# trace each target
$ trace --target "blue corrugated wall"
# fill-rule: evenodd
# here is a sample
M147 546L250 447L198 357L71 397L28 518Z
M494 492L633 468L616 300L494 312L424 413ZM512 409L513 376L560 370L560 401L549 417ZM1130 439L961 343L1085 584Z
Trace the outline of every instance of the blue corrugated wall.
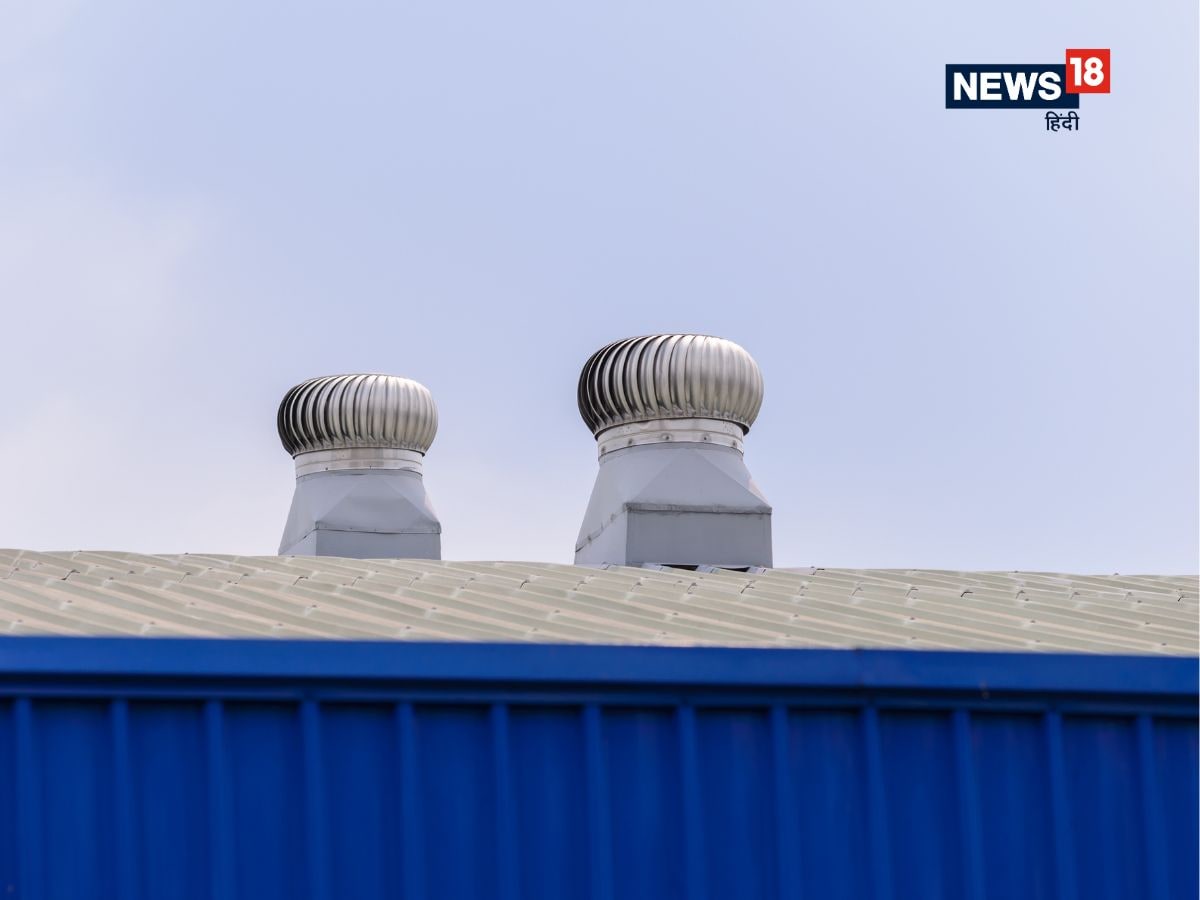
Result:
M1001 654L20 638L0 640L0 898L151 900L394 898L896 898L1194 898L1197 892L1197 660Z

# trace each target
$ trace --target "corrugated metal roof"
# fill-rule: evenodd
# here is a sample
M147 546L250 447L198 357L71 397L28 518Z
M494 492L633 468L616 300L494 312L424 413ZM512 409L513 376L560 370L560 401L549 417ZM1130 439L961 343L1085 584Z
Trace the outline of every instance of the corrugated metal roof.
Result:
M612 644L921 648L1195 654L1200 630L1197 577L1087 575L921 570L775 569L754 573L619 568L597 569L546 563L343 559L326 557L154 556L114 552L46 553L0 549L0 634L203 636L569 642Z

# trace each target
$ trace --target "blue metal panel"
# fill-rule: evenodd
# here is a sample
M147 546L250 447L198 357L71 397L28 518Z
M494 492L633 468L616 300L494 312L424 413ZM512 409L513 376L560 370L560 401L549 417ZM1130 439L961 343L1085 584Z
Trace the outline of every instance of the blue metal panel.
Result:
M90 898L537 898L909 898L1192 897L1197 893L1197 660L1191 659L1003 654L174 640L23 638L0 640L0 895L35 900Z
M1167 897L1200 897L1200 866L1182 864L1193 857L1200 842L1195 799L1199 790L1200 752L1195 724L1184 719L1155 719L1151 747L1153 772L1159 787L1158 796L1146 800L1157 800L1157 804L1148 806L1144 820L1161 822L1162 852L1167 864Z
M396 760L401 757L395 711L379 703L323 706L321 717L321 787L326 816L324 833L316 836L327 842L329 884L337 886L334 897L369 897L398 896L401 892L401 862L395 850L404 840L398 800L401 796L400 776ZM327 759L328 748L336 748L337 758Z
M1060 895L1056 885L1053 823L1049 800L1049 782L1044 717L1033 713L972 715L969 732L969 752L975 775L983 861L983 880L990 896L1025 896L1033 900L1048 899Z
M874 881L872 863L877 854L867 816L867 797L872 793L863 774L867 771L863 713L849 709L792 709L788 711L784 750L778 757L786 762L775 770L787 781L779 815L784 831L791 825L791 840L780 844L782 861L790 862L792 892L802 885L808 897L869 897Z
M129 736L126 769L130 775L129 787L133 826L132 874L128 896L157 900L201 900L212 895L207 862L215 848L209 842L209 807L204 707L196 702L139 702L133 705L134 715L128 718ZM157 860L157 865L145 866L142 857ZM180 878L179 873L193 873L192 877Z
M588 803L588 788L584 776L585 730L580 724L580 710L567 707L516 707L509 723L512 793L517 799L512 833L521 836L515 847L515 860L520 879L519 896L584 897L588 894L590 860L587 839Z

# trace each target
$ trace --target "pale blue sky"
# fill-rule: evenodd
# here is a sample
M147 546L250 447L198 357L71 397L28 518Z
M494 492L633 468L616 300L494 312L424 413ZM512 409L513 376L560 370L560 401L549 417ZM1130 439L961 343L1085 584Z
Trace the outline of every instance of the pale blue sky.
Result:
M659 330L713 332L744 344L766 375L766 404L748 440L747 463L774 507L777 564L1194 573L1198 566L1197 4L1190 1L1050 4L694 2L337 4L0 0L0 288L6 409L0 421L0 547L274 553L293 488L292 465L274 434L275 408L286 387L312 374L381 370L420 379L434 391L443 424L425 466L448 558L568 560L596 468L594 442L574 411L575 378L588 353L611 339ZM945 111L942 69L947 62L1060 62L1066 46L1112 47L1114 94L1082 98L1080 133L1045 134L1038 111Z

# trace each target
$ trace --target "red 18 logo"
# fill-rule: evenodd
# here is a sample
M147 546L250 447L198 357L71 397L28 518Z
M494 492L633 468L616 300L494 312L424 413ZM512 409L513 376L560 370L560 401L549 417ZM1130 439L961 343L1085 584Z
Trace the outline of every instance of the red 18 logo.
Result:
M1110 93L1110 49L1067 49L1066 54L1066 81L1065 90L1067 94L1102 93Z

